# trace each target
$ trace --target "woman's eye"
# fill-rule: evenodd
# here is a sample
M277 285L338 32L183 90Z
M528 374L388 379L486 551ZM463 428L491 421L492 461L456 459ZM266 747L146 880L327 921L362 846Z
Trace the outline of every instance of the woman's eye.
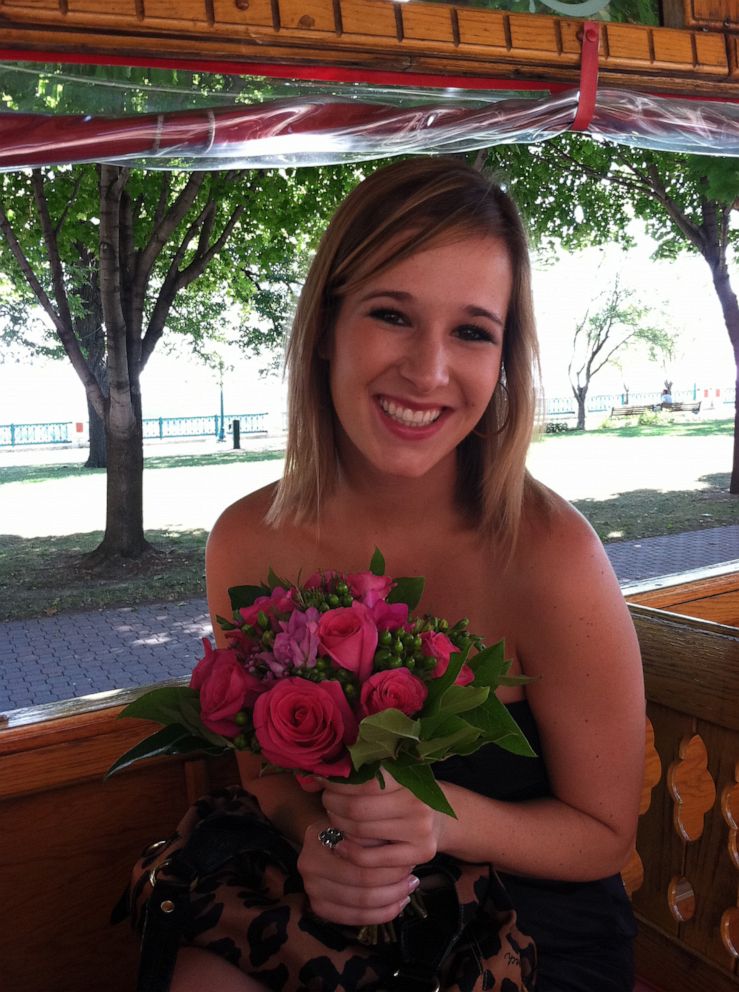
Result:
M461 325L456 330L456 335L464 340L473 341L486 341L494 344L495 339L493 334L489 330L482 326L478 325Z
M407 324L407 318L400 312L390 308L384 308L378 307L370 311L370 316L382 322L394 325L403 325Z

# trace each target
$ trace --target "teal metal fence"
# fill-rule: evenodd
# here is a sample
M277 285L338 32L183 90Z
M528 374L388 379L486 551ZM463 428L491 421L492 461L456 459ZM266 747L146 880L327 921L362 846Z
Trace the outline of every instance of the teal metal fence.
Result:
M231 414L222 419L221 415L171 418L144 418L143 423L144 440L160 440L193 437L214 437L223 439L225 434L229 434L234 421L239 420L241 435L267 434L268 413ZM68 421L54 423L16 424L0 425L0 447L65 444L71 444L73 424Z
M67 444L71 442L71 432L72 424L68 422L56 422L54 423L33 423L0 425L0 446Z
M236 414L224 416L223 422L220 415L176 418L145 418L143 422L144 440L207 436L222 437L230 431L230 426L235 419L239 421L242 435L267 433L267 413L252 413L250 414Z

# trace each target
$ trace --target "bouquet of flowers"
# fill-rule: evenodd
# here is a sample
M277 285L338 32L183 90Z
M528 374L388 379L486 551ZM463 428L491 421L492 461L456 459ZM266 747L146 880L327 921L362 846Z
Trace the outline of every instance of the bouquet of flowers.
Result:
M535 754L520 729L494 692L497 686L523 683L525 677L509 677L502 641L488 648L468 628L468 620L451 623L440 617L411 614L420 601L424 579L387 577L383 556L376 549L369 571L351 574L329 571L316 573L302 583L285 581L270 571L266 584L229 589L234 620L218 617L229 647L215 648L204 638L205 654L194 669L189 686L167 686L148 691L125 708L120 715L156 721L164 726L114 762L109 775L139 760L162 754L221 753L230 748L260 754L266 771L290 770L300 778L316 775L358 784L386 771L433 809L455 815L435 779L431 765L454 755L466 755L491 742L521 755Z

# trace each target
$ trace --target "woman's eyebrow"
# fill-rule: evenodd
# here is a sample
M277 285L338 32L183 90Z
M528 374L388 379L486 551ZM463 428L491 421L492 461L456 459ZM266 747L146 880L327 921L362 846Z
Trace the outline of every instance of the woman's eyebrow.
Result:
M479 316L487 318L493 322L503 327L505 322L497 313L475 305L468 305L463 309L472 316Z
M381 297L394 299L400 302L407 302L414 299L413 294L405 291L377 288L369 291L359 298L359 302L364 303L376 298ZM484 317L503 328L506 322L497 313L476 305L469 304L463 307L464 312L473 317Z
M413 294L405 291L387 290L380 288L371 290L362 296L359 301L361 304L377 297L388 297L402 301L408 301L413 299Z

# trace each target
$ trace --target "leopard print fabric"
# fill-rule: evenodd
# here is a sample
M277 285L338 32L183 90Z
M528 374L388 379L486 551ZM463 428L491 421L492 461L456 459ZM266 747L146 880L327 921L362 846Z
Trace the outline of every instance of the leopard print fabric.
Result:
M421 879L420 890L429 913L424 921L416 915L404 920L411 907L398 919L398 942L368 947L359 942L357 928L335 925L312 915L296 865L297 857L262 814L254 797L237 787L203 797L189 809L170 840L148 847L133 869L129 903L134 928L141 932L152 887L151 874L154 868L162 878L180 871L179 860L194 831L215 814L225 813L258 821L278 839L281 857L262 849L239 854L210 872L202 873L191 883L188 910L184 915L182 943L203 948L220 955L274 992L407 992L412 982L404 985L403 974L415 975L420 962L449 944L451 934L460 937L436 969L443 992L532 992L537 952L532 940L517 929L515 912L498 877L487 865L470 865L442 855L415 870Z

